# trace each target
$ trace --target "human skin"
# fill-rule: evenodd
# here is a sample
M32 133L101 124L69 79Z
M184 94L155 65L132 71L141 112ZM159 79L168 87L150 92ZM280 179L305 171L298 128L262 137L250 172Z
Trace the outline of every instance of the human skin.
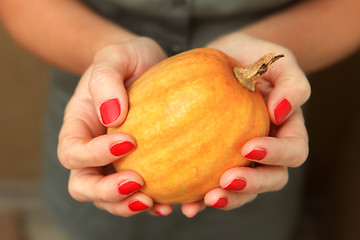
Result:
M125 86L152 65L166 57L162 49L155 43L148 39L143 39L97 15L79 2L74 0L34 0L29 2L18 0L2 0L0 4L0 15L4 25L17 42L32 53L51 64L73 73L82 74L88 68L83 77L85 84L79 84L78 89L84 95L74 95L65 113L68 124L64 124L60 135L59 156L61 163L71 170L69 190L75 199L82 201L93 201L99 207L118 215L127 216L137 213L128 210L129 199L125 196L117 196L117 188L121 181L128 180L143 184L141 177L135 173L116 173L105 175L98 171L103 167L94 164L94 155L98 159L105 159L104 166L115 160L109 153L109 144L126 140L135 143L131 136L111 136L103 135L106 127L118 126L125 118L127 113L127 98ZM266 155L260 162L266 166L254 168L231 169L225 173L219 183L221 187L209 192L203 202L182 205L185 216L194 217L205 205L214 206L219 199L227 199L227 204L221 208L228 210L238 207L255 198L258 193L281 189L287 182L287 167L297 167L305 161L307 154L307 136L300 107L310 96L310 88L303 72L310 72L322 69L342 59L359 47L360 33L358 29L360 2L356 0L311 0L301 1L297 4L233 32L213 40L209 39L208 46L222 50L246 64L270 46L288 55L284 60L275 63L260 85L266 98L272 122L278 126L270 139L253 139L241 149L244 156L260 147L266 150ZM120 100L121 112L114 121L100 125L103 120L99 108L106 100L115 98ZM165 215L171 213L171 206L154 204L150 197L138 194L130 196L147 204L150 213ZM89 102L96 111L83 115L85 124L76 129L72 116L84 103L82 96L87 98L86 105L90 108ZM254 53L246 54L248 59L241 59L245 54L233 50L238 46L250 40L253 36L256 41L252 48ZM278 122L275 116L275 109L284 98L292 106L285 112L282 121ZM140 59L138 54L126 54L141 46L146 49L151 45L154 58ZM246 179L246 187L239 191L230 191L225 189L232 179ZM80 141L70 142L85 132L93 137ZM117 61L127 62L130 69L121 69L116 66ZM108 57L114 48L120 57L116 59ZM125 46L132 46L125 55L118 50ZM96 188L82 187L94 182L99 183ZM97 169L99 174L95 177L88 169ZM86 151L90 145L93 152L87 155ZM281 150L285 146L289 154L284 154ZM107 141L108 148L104 150L103 141ZM107 185L109 177L114 183Z
M4 25L19 44L37 56L61 68L74 73L82 74L93 61L94 55L107 44L123 42L137 36L125 29L108 21L95 13L80 2L75 0L34 0L30 2L26 2L19 0L1 0L0 5L0 17ZM358 26L360 19L360 2L356 0L304 0L292 6L242 28L237 30L248 34L289 48L295 55L301 68L306 72L319 70L340 60L359 47L360 41L360 33Z

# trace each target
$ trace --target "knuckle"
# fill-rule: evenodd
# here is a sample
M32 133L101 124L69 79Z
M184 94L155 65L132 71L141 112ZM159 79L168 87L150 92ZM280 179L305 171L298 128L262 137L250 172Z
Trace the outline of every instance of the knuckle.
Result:
M72 169L71 158L71 154L67 142L66 144L66 140L65 140L58 144L57 152L58 158L60 162L64 167L68 169Z
M95 197L97 201L104 202L110 202L111 198L111 193L110 195L109 191L104 190L104 188L102 184L101 183L97 183L99 184L96 184L95 188L94 192L95 190Z
M250 192L255 193L259 193L264 192L264 190L260 183L257 181L255 182L254 182L252 186L252 191Z
M123 212L120 216L125 217L130 217L136 214L136 213L127 212Z
M234 200L233 204L229 204L227 207L223 208L222 209L222 210L227 211L233 210L234 209L239 208L248 203L253 201L258 195L257 193L251 193L253 194L248 194L244 195L240 198L236 200Z
M300 157L296 158L295 157L293 161L290 165L289 163L289 167L294 168L300 167L302 164L301 160L300 162Z
M257 198L258 194L254 194L250 195L246 202L247 203L251 202L255 200Z
M278 191L284 188L287 184L289 180L289 175L287 169L285 173L279 182L277 182L279 183L275 185L273 189L274 191Z
M87 147L86 148L86 155L82 156L83 161L86 161L86 165L92 166L95 167L101 166L102 167L108 164L109 159L108 158L104 153L103 149L101 149L102 146L97 145L90 141Z
M71 197L77 201L81 202L85 202L87 200L81 195L83 194L80 194L75 186L75 184L73 184L70 180L68 187L68 191Z
M308 143L304 141L298 145L301 146L301 145L303 146L298 149L303 149L303 150L299 152L297 156L294 158L292 162L289 166L290 167L295 168L299 167L306 161L308 157L309 151Z
M95 198L94 200L101 202L108 202L107 197L99 192L97 190L94 194Z
M68 102L66 106L65 105L64 114L64 118L65 120L71 111L72 106L74 101L74 97L72 97Z
M107 210L106 209L102 203L100 202L93 202L94 206L99 209L103 210Z
M310 83L306 80L299 82L296 86L299 96L302 96L304 98L304 102L305 102L310 98L311 92L311 88Z
M284 48L284 54L287 54L285 55L293 60L291 61L293 61L297 64L298 64L297 62L297 58L293 52L293 51L286 47L282 47Z
M293 162L293 163L290 164L289 167L294 168L300 167L302 164L300 161L300 158L295 158Z
M104 82L105 82L109 79L116 79L120 78L119 74L112 70L104 67L98 67L93 70L93 73L89 81L88 86L90 91L95 90L102 86L103 86Z
M67 158L64 151L62 143L59 143L58 147L57 148L57 155L59 160L61 164L65 167L67 159Z
M266 184L260 179L266 179L266 177L263 168L254 168L258 170L257 177L258 181L252 181L251 187L249 186L248 192L254 194L262 193L267 191L268 190Z
M238 206L228 206L220 209L223 211L230 211L236 208L242 207L240 206L242 205Z
M246 193L251 194L255 194L260 193L265 191L264 186L262 186L262 184L258 181L252 181L251 183L247 183L246 189ZM261 179L261 177L258 178Z
M135 214L135 213L128 211L124 210L123 206L119 206L115 205L111 212L113 214L119 216L125 217L129 217Z

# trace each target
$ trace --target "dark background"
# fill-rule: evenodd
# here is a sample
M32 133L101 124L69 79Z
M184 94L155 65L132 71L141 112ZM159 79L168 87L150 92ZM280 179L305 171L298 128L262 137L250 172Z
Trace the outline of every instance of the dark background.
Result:
M310 155L305 165L307 172L305 212L312 215L316 224L316 230L326 239L360 239L360 153L360 67L360 51L334 66L310 76L310 80L312 87L312 95L307 106L307 116L306 120L310 138Z

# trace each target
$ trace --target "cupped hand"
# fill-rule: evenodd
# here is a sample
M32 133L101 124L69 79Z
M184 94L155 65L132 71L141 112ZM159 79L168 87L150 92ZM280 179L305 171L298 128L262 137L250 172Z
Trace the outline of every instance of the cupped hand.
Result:
M308 137L301 107L310 97L310 85L304 73L299 67L293 54L284 47L237 32L224 36L210 43L207 47L218 49L233 57L245 66L249 66L265 54L273 52L286 56L271 65L266 73L258 82L256 86L264 97L267 104L271 121L270 136L251 139L239 150L244 157L256 163L254 167L238 167L230 169L223 174L219 183L220 187L214 189L205 194L204 201L183 205L183 211L190 216L196 215L204 206L208 206L226 210L237 208L253 200L261 193L281 190L285 186L288 180L288 167L298 167L304 163L308 155Z
M132 171L115 172L111 167L111 163L133 150L136 146L136 141L132 136L122 133L116 133L106 134L106 127L114 127L119 125L125 120L128 109L128 99L126 88L149 68L165 58L166 55L159 45L149 38L136 38L126 42L106 46L95 55L93 64L87 70L81 78L76 89L65 110L64 121L59 135L58 156L62 165L71 170L68 188L71 195L75 200L93 202L98 208L103 209L113 214L123 216L130 216L148 209L151 214L168 215L172 210L172 206L163 204L157 204L148 196L138 191L143 186L144 182L140 175Z

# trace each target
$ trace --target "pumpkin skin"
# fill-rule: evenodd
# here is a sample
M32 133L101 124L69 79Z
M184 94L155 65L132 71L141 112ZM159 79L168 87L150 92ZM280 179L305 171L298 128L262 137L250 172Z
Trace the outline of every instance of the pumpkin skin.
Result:
M172 204L185 203L200 200L204 197L205 193L219 186L219 179L226 170L238 166L246 166L251 162L240 155L243 144L251 138L264 136L268 135L270 122L266 105L262 96L258 91L252 92L244 88L235 77L232 68L241 64L221 51L207 48L200 48L181 53L167 59L152 67L128 88L129 102L129 112L126 120L120 127L108 129L108 133L117 132L122 132L130 134L136 139L137 147L134 151L113 163L117 171L128 169L136 171L143 177L145 183L141 191L153 198L155 202Z

